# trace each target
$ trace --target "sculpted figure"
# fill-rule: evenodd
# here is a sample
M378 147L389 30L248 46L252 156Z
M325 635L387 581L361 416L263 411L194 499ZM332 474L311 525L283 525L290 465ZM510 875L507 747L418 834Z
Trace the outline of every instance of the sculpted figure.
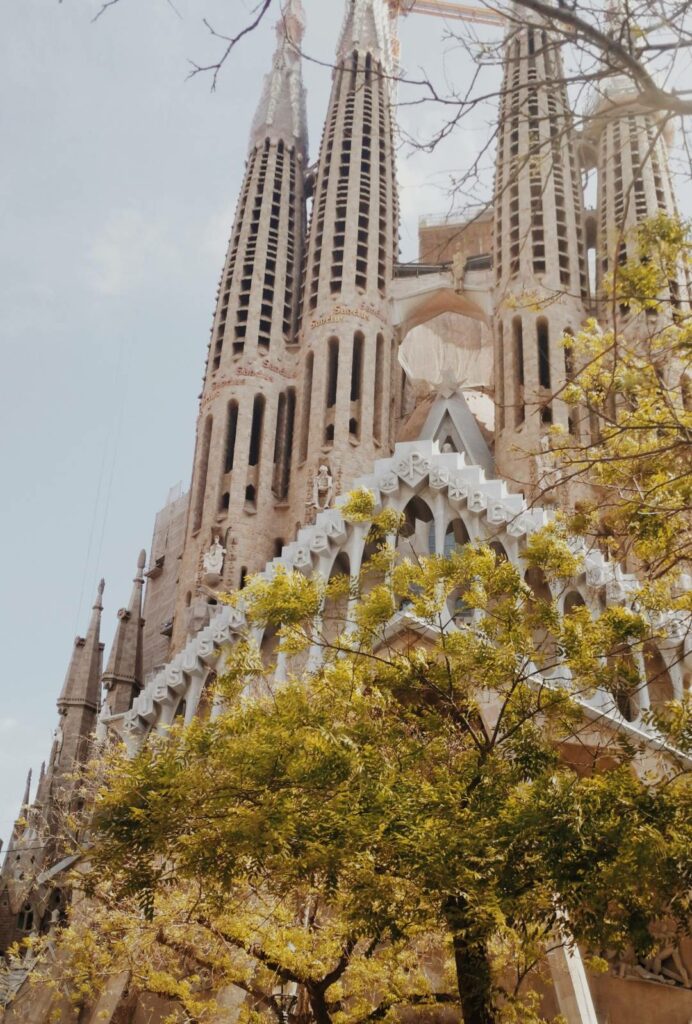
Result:
M329 508L333 494L333 480L327 465L321 465L313 481L313 506L320 511Z
M209 550L203 557L203 563L205 574L210 575L221 575L223 568L226 551L221 544L219 538L216 536Z

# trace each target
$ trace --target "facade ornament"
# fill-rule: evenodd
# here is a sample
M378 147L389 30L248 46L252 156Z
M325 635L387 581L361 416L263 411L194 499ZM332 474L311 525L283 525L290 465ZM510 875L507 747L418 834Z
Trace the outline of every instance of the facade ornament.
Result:
M212 586L216 584L220 581L222 575L226 550L222 545L217 535L214 539L210 548L203 556L204 578L204 584Z
M462 246L454 254L452 260L452 272L455 290L459 291L463 291L467 256Z
M333 479L327 465L320 465L318 472L313 481L313 498L312 503L313 507L321 511L329 508L333 497L334 485Z

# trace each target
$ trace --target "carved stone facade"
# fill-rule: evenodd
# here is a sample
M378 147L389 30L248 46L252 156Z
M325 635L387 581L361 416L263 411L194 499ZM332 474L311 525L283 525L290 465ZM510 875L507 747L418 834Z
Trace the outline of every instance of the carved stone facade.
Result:
M566 498L544 441L553 423L586 440L589 426L553 396L570 376L562 338L598 308L587 274L587 238L597 238L597 288L619 257L622 232L656 211L674 211L664 138L619 86L596 106L578 149L561 74L560 47L543 24L531 21L508 33L501 107L494 210L476 221L421 226L422 264L399 265L390 18L385 0L347 0L318 162L309 166L300 48L305 24L300 0L284 0L275 54L253 124L245 175L218 292L199 412L190 494L175 493L157 518L148 568L140 555L129 604L119 612L118 629L104 677L100 638L101 588L86 637L79 638L58 705L60 715L53 748L33 801L28 786L0 876L0 953L15 939L60 923L59 852L44 839L59 799L69 799L68 775L86 754L92 735L120 737L132 752L179 717L189 723L206 702L205 691L223 663L223 650L245 626L242 607L218 606L218 592L241 588L248 573L274 574L278 566L328 577L337 569L357 576L364 554L368 524L347 525L339 510L345 493L357 485L371 490L378 505L404 512L418 551L442 553L461 542L489 541L522 570L525 542ZM578 981L596 1008L580 1013L574 962L556 966L554 1003L571 1024L649 1024L665 1001L665 1024L687 1024L692 1017L692 963L687 946L643 964L614 959L610 975ZM662 614L655 623L658 637L636 702L618 704L601 692L583 702L585 735L621 732L645 747L650 740L642 717L648 708L689 688L692 677L692 639L682 614ZM631 602L635 581L594 551L584 552L583 572L552 592L561 605L582 602L597 612L607 604ZM112 980L90 1020L160 1021L169 1011L152 1003L128 1001L127 979ZM13 1020L45 1024L53 997L23 989ZM599 208L595 218L584 210L578 156L599 169ZM669 288L670 306L689 306L689 283L683 274ZM391 622L392 634L421 628L404 610ZM540 508L517 491L520 484L532 500L541 479L553 492ZM16 965L12 995L31 965ZM314 201L308 230L307 197Z

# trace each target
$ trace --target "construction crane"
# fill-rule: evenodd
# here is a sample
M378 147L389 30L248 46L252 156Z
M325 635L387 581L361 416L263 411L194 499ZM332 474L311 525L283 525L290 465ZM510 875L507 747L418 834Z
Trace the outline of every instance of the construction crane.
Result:
M501 13L492 9L453 2L449 0L388 0L390 12L392 19L411 14L434 16L451 20L462 20L480 24L495 25L503 25L506 21L506 17Z

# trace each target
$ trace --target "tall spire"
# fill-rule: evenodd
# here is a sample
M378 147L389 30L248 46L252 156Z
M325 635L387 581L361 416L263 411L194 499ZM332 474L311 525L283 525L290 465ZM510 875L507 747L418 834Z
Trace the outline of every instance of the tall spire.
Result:
M302 522L315 511L314 487L317 476L330 472L337 492L345 490L361 473L368 472L374 461L391 450L396 403L397 341L392 322L391 292L398 251L398 203L394 151L389 16L383 0L348 0L344 27L340 39L318 165L305 263L299 409L302 422L294 457L296 492L295 518Z
M108 701L111 714L120 714L130 709L133 700L143 685L142 671L143 657L143 629L142 606L146 553L143 549L139 556L131 596L127 608L121 608L118 613L118 623L106 671L103 678L104 687L109 693Z
M300 289L306 220L305 183L307 160L307 133L300 53L304 22L301 0L285 0L277 29L278 43L271 70L267 76L250 137L250 149L219 289L199 414L186 535L179 573L171 647L178 650L190 630L201 628L211 613L208 587L236 588L245 572L259 570L294 525L289 518L288 498L296 403L295 374Z
M393 41L391 31L391 20L384 0L348 0L336 58L341 61L354 52L369 52L381 63L386 74L391 74L393 66Z
M566 381L565 353L562 341L563 332L576 331L585 317L585 305L589 300L587 267L583 228L582 192L572 118L564 80L560 41L543 25L527 20L522 13L520 25L514 25L506 41L503 84L498 136L494 212L495 261L495 457L500 473L528 488L537 486L538 463L528 455L539 451L552 424L578 434L578 424L571 419L568 407L559 398Z
M63 714L69 707L84 707L96 713L100 703L100 687L102 652L103 648L100 642L100 626L103 607L102 600L105 583L103 579L99 583L88 630L85 638L76 637L72 658L58 702L58 709Z
M676 217L677 207L668 160L670 128L665 111L647 111L634 80L609 59L603 62L603 76L594 83L584 135L590 144L588 148L597 155L598 185L597 252L597 294L600 315L607 323L615 315L621 327L628 322L630 333L642 328L645 338L650 336L652 322L649 315L640 315L624 306L618 311L607 296L606 281L619 265L637 255L636 230L641 223L660 214ZM631 44L632 21L622 0L608 0L605 15L605 32L627 49ZM661 300L669 300L671 308L689 307L691 282L682 261L660 295Z
M266 75L262 94L253 123L250 138L250 151L270 137L274 141L282 141L290 146L295 145L301 153L307 152L307 126L305 92L302 82L300 50L305 30L305 15L300 0L287 0L283 7L281 16L276 26L277 44L271 71Z

